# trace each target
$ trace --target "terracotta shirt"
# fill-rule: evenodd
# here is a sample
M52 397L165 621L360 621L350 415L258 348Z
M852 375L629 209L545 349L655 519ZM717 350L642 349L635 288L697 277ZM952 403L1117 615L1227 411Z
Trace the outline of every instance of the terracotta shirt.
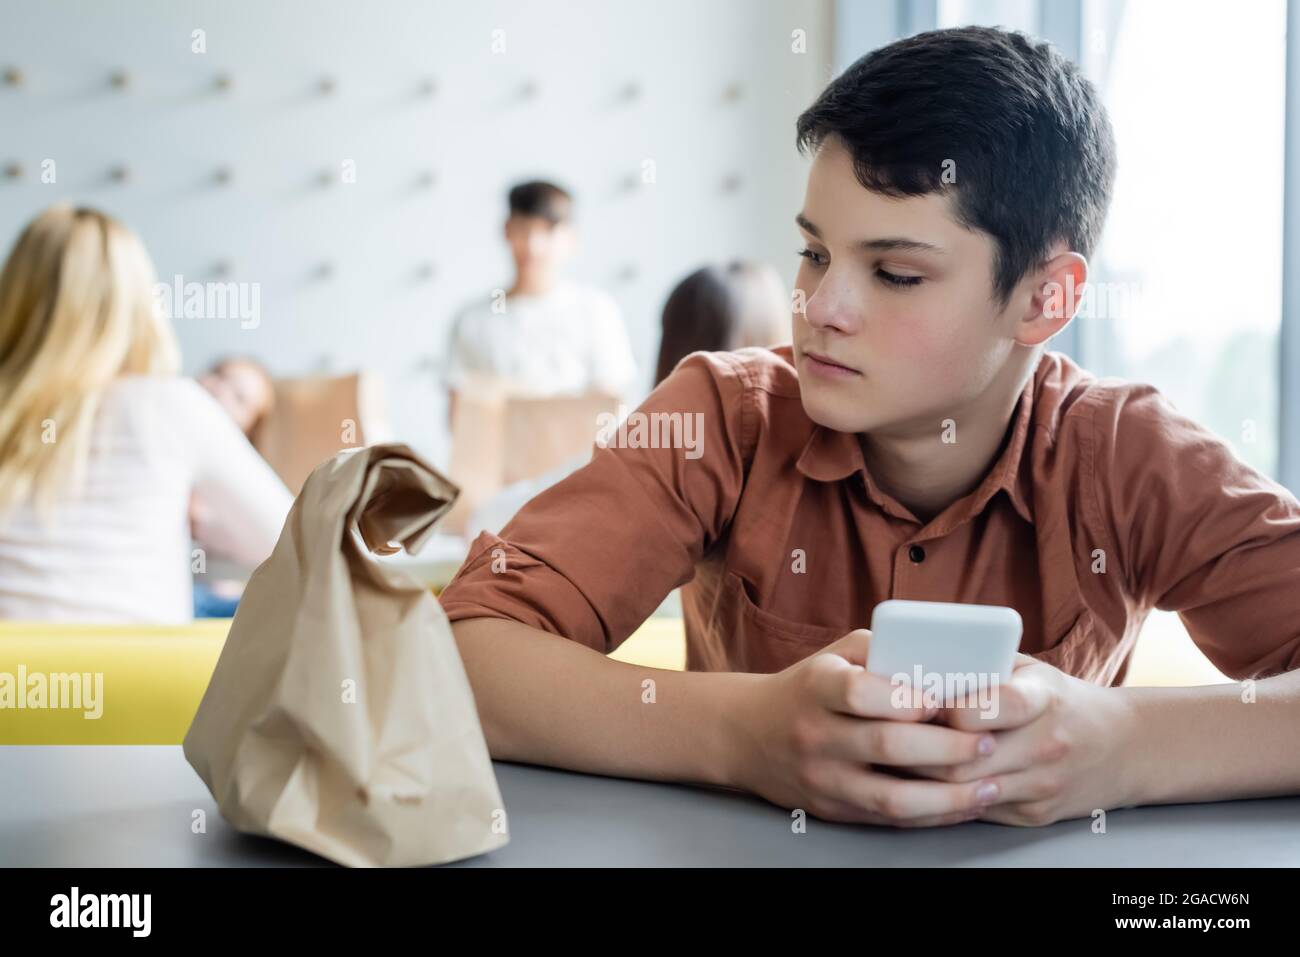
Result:
M1182 415L1152 386L1093 376L1059 353L1045 352L1018 400L999 454L980 485L927 522L878 488L867 468L858 436L818 426L804 413L790 347L692 354L641 405L644 427L595 449L591 463L530 501L498 535L482 533L441 601L450 619L506 617L609 653L625 640L676 586L681 586L689 669L770 672L785 668L858 627L869 627L873 606L889 598L1009 605L1023 616L1022 650L1083 679L1109 685L1122 682L1142 621L1151 608L1177 611L1196 643L1217 667L1232 678L1263 677L1300 667L1300 503L1288 490L1244 464L1212 433ZM679 413L675 436L671 420L651 413Z

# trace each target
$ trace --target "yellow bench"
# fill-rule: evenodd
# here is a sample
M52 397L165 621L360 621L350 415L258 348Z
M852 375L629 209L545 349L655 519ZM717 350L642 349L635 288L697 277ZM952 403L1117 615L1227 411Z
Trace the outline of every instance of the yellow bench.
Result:
M0 622L0 744L179 744L183 739L214 668L231 622L227 619L199 621L183 626L78 625ZM1149 618L1126 682L1130 685L1195 685L1226 681L1192 643L1174 615ZM647 621L611 656L618 660L654 668L681 670L685 667L685 644L681 619L655 616ZM19 693L29 686L34 675L47 685L42 708L15 707ZM49 675L80 675L81 688L59 687L62 702L53 701ZM68 701L72 691L94 691L97 679L102 684L101 700ZM90 705L102 709L98 717L85 717ZM49 707L57 703L76 706Z
M95 744L178 744L182 741L214 669L230 625L229 619L210 619L183 626L80 625L0 622L0 745ZM613 658L649 667L682 670L686 653L681 620L672 618L651 618L613 654ZM17 707L21 703L39 703L39 707ZM45 693L34 696L42 684Z

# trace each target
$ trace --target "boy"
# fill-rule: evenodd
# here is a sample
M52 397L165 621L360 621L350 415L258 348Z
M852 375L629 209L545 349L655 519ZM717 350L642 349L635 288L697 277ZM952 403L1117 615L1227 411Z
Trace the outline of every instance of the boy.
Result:
M827 819L919 827L979 819L1025 826L1090 815L1097 808L1300 793L1300 503L1170 406L1152 387L1096 378L1045 346L1074 314L1109 201L1115 162L1111 127L1091 85L1048 45L996 29L968 28L925 33L874 52L847 69L798 120L799 145L814 155L798 223L804 238L790 347L688 356L639 411L702 416L703 455L662 448L597 448L589 466L530 502L498 536L482 535L442 599L462 650L493 756L610 774L735 786ZM892 707L889 681L864 672L871 608L888 597L1013 605L1026 625L1016 672L1001 688L996 719L959 707L934 712ZM1178 689L1119 688L1143 618L1152 607L1177 610L1200 648L1224 673L1252 684ZM688 671L653 673L604 658L679 584L687 627Z
M509 214L503 230L516 270L513 284L489 300L470 305L459 314L453 324L448 369L449 404L454 416L455 392L467 386L471 375L482 375L510 381L513 390L535 396L578 395L596 392L620 398L632 383L637 370L620 311L612 298L603 292L560 277L559 271L575 246L571 194L550 182L536 181L516 185L509 193Z

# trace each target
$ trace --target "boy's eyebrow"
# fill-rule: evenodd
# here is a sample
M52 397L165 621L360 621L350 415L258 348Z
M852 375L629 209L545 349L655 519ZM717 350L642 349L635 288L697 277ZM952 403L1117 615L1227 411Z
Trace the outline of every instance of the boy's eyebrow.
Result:
M944 248L922 241L898 237L876 239L860 241L857 245L860 249L880 251L915 251L939 253L945 253ZM819 229L802 213L798 213L795 222L807 232L817 238L822 238Z

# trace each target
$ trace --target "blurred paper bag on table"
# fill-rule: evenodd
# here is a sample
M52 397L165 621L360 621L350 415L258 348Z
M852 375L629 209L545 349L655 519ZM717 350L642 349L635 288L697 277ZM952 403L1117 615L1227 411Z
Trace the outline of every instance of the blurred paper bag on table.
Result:
M340 453L313 470L293 506L274 551L251 577L212 677L184 741L184 754L213 794L222 814L240 831L274 837L350 866L417 865L447 862L484 853L507 843L504 808L467 677L446 617L432 594L400 569L375 561L370 553L417 552L453 502L459 490L404 445L389 444Z

